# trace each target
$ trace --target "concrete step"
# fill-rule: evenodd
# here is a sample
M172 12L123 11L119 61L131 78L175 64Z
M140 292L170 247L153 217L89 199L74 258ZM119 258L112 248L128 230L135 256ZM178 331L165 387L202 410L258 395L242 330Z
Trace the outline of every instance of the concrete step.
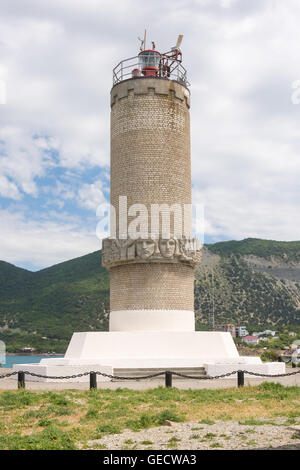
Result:
M205 376L206 372L204 367L183 367L161 368L146 368L113 368L113 375L126 378L127 377L141 377L166 371L167 370L191 376L199 377L200 376ZM181 379L181 380L185 378L179 376L173 375L173 380ZM165 376L159 376L158 379L163 378ZM119 379L115 379L116 382Z

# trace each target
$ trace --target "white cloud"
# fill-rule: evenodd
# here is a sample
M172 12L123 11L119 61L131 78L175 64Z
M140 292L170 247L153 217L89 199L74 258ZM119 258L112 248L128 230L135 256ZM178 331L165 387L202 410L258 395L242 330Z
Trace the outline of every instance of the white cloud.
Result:
M70 182L58 184L48 194L62 209L64 201L74 199L83 207L92 210L103 201L103 183L100 179L100 168L109 164L109 96L112 68L120 60L138 53L137 37L148 26L148 40L155 40L158 50L167 50L174 44L179 33L184 33L183 57L192 85L192 162L194 198L206 201L207 232L218 238L239 238L256 235L264 238L299 239L299 198L300 144L299 121L300 105L292 104L293 83L300 79L299 45L300 33L298 22L300 7L299 0L250 0L173 0L145 2L130 0L107 2L96 0L54 0L47 2L32 0L3 0L1 6L0 51L0 79L5 81L7 90L7 104L0 107L0 190L2 195L18 200L24 193L38 197L40 188L38 179L55 166L70 173L99 166L99 176L92 185L83 180L78 194ZM56 156L53 160L51 149Z
M81 206L91 210L95 210L99 205L107 202L105 197L103 193L103 182L99 180L91 184L84 184L78 192L78 201Z
M18 187L25 193L33 195L37 195L37 186L35 182L35 177L44 175L44 157L40 139L36 139L25 130L21 128L7 126L3 126L0 130L0 173L2 177L8 177L14 181L14 187ZM11 185L7 187L8 192L4 195L11 198Z
M87 228L81 227L74 221L67 222L67 215L62 222L45 220L29 220L20 212L13 212L6 210L0 210L1 230L0 259L19 264L29 263L41 268L74 258L97 250L101 248L101 242L96 238L96 234Z
M0 194L1 196L17 200L21 198L20 192L15 184L7 179L4 175L0 175Z
M221 7L225 8L229 8L237 1L235 0L220 0Z
M258 188L262 197L258 203L256 195L257 191L257 187L255 184L245 192L243 187L230 189L224 188L215 189L211 188L194 192L194 202L204 204L205 218L205 237L210 236L213 240L217 241L226 234L227 239L241 239L250 237L257 238L263 238L275 240L291 240L300 239L300 214L296 207L292 206L284 195L276 197L275 188L272 190ZM279 195L281 193L280 188L278 188ZM300 197L300 190L297 195Z

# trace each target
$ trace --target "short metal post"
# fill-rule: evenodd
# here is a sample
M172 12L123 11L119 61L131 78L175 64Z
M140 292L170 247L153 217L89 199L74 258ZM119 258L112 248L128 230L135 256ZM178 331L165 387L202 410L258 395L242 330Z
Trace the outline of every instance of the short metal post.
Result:
M23 371L19 371L18 374L18 389L25 389L25 373Z
M167 371L165 373L165 386L168 387L172 387L172 373L173 372Z
M95 372L91 372L90 375L90 389L97 389L97 374Z
M243 387L244 385L244 371L241 371L241 370L237 372L237 381L238 387Z

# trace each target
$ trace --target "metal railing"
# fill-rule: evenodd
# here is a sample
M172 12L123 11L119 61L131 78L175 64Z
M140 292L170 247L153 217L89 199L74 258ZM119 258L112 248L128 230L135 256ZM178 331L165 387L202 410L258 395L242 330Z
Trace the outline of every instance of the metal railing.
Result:
M215 376L191 376L181 373L167 370L145 376L125 377L108 374L98 371L91 371L69 376L49 376L26 371L16 371L0 375L0 379L8 378L18 374L18 389L25 389L25 375L29 375L33 377L57 380L81 378L89 375L90 379L90 389L97 389L97 375L107 378L124 381L137 380L135 381L156 378L161 376L165 376L165 387L172 387L172 379L173 375L183 378L195 380L210 380L219 379L232 376L236 374L237 376L237 386L240 387L244 386L244 380L245 374L257 377L264 377L275 378L292 376L300 373L300 369L296 371L283 374L265 374L244 370L238 370Z
M113 86L123 81L128 79L133 78L132 72L134 69L138 69L140 75L136 78L145 78L142 72L139 60L139 56L135 56L130 58L122 60L117 65L113 70ZM183 66L180 61L174 59L171 66L166 70L161 62L157 74L157 78L163 78L173 80L178 82L185 86L187 90L190 85L187 79L187 71Z

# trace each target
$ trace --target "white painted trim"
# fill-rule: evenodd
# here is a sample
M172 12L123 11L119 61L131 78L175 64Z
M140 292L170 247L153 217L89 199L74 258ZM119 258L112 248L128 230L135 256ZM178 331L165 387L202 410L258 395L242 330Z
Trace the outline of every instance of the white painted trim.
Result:
M110 312L109 330L112 331L188 331L195 331L195 325L194 312L186 310L156 310L144 309L142 310L123 310Z

